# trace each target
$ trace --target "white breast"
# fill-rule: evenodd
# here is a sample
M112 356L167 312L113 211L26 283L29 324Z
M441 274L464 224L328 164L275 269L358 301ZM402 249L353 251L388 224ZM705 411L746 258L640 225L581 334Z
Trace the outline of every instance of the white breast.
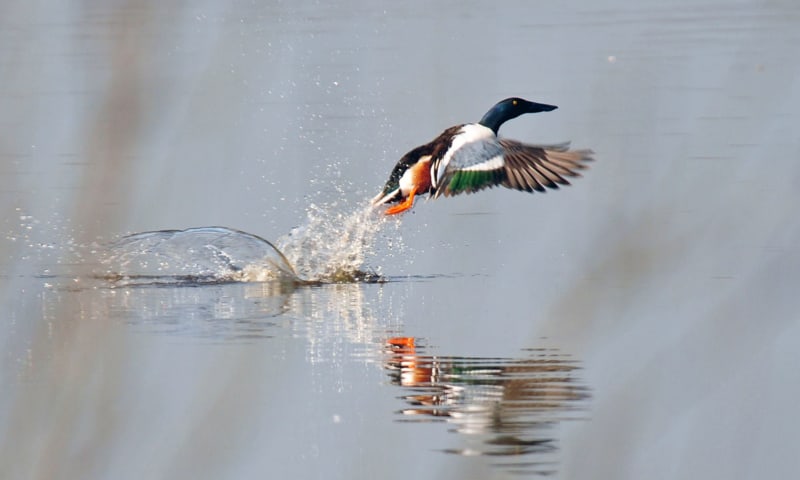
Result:
M414 186L414 179L413 166L405 171L399 180L399 186L402 196L406 197L410 191Z
M475 142L485 141L491 139L496 138L494 131L489 128L479 124L465 124L456 136L454 136L450 147L438 164L438 169L432 177L432 183L434 188L438 186L438 180L442 177L454 154L465 145Z

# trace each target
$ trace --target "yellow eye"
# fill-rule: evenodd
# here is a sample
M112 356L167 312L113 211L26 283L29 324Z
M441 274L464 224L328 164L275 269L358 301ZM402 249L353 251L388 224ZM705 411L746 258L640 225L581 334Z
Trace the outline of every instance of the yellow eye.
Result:
M516 106L518 102L516 101L518 100L512 100L512 104L515 106Z

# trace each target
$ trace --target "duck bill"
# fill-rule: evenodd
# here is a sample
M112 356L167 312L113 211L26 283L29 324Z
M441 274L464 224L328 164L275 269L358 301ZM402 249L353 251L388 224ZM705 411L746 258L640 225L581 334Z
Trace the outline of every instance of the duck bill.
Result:
M554 110L558 108L557 106L540 103L533 102L529 102L528 108L530 113L545 112Z

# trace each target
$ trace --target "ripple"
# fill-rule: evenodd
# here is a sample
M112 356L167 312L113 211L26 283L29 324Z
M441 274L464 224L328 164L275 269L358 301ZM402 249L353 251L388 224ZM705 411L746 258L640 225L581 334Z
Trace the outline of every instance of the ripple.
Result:
M526 357L518 358L469 357L433 355L413 337L397 337L386 341L384 367L389 373L391 383L402 388L405 393L400 397L406 405L397 412L399 422L412 423L442 422L448 425L450 431L463 435L465 446L441 448L443 453L468 456L509 457L507 461L499 462L495 465L513 474L552 474L557 463L553 455L558 451L556 426L564 421L583 419L591 396L589 390L576 375L580 363L555 349L531 349Z

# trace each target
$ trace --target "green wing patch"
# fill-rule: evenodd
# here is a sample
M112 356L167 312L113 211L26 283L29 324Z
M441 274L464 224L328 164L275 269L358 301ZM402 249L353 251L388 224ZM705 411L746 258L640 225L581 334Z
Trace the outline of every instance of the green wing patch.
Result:
M502 170L461 170L454 173L447 187L447 192L451 195L459 194L463 192L470 193L498 184L503 180Z

